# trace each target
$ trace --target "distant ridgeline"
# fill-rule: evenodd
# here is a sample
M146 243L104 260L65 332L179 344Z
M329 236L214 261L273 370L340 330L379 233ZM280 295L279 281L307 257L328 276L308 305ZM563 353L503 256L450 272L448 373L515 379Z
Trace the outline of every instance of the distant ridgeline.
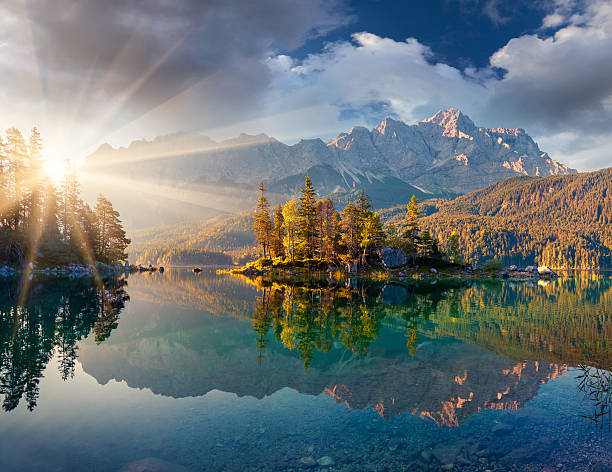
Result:
M178 265L231 264L233 260L241 261L254 255L253 219L251 213L236 215L222 215L203 222L191 222L178 225L160 227L137 231L133 233L133 241L130 247L130 262L160 265Z
M480 190L458 197L451 201L428 201L421 204L422 214L427 216L421 219L420 226L442 241L446 241L453 230L459 232L462 254L469 261L476 262L498 256L505 264L528 264L537 263L558 268L576 268L581 269L612 268L612 167L596 172L542 178L520 177L507 179ZM405 211L404 207L395 207L381 212L381 216L389 223L394 223L402 219Z

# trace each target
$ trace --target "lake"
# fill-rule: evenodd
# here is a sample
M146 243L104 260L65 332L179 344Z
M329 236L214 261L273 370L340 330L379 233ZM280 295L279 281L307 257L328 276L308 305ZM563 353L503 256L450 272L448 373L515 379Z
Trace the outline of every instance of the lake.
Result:
M31 281L23 291L16 280L0 279L0 471L207 471L302 470L341 471L447 470L612 471L612 434L610 430L610 357L612 337L612 277L585 274L551 281L507 281L425 280L401 284L369 283L355 279L326 287L269 286L209 270L197 275L185 269L172 269L162 273L140 273L98 285L82 280Z

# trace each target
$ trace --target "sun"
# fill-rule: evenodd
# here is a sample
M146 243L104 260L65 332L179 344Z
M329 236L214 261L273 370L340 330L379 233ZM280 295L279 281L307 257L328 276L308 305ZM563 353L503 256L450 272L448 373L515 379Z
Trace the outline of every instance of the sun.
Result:
M44 164L45 172L57 183L61 181L64 178L66 165L63 161L52 159L54 160L46 160Z

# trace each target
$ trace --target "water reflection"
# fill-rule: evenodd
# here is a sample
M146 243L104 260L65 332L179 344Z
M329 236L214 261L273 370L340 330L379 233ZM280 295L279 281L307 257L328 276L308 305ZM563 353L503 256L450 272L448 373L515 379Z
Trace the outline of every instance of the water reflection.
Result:
M579 382L578 388L593 405L591 415L584 415L602 430L607 426L607 430L610 431L612 427L612 350L609 344L611 340L605 340L595 345L584 345L584 360L578 366L581 372L578 376ZM600 367L598 366L606 366L607 370ZM604 353L603 358L601 353Z
M39 395L39 382L51 358L56 354L59 359L59 368L63 381L73 377L77 358L77 343L93 331L95 342L100 343L107 339L117 326L119 315L129 297L125 290L126 281L122 279L110 279L103 283L95 283L90 280L61 280L33 281L26 296L22 296L18 279L4 279L0 285L0 393L3 410L8 411L15 409L23 398L31 412L36 406Z
M409 284L359 283L329 287L311 287L265 284L212 274L196 277L186 273L171 272L164 274L142 274L129 284L133 299L118 331L109 342L97 347L86 341L81 349L82 367L103 385L113 379L127 382L131 387L148 388L156 393L177 398L203 395L214 389L262 399L288 386L308 396L324 393L354 409L372 408L385 418L408 412L447 426L457 426L476 412L487 410L516 410L535 397L540 386L580 363L583 343L612 334L610 279L556 281L549 285L497 283L485 284L457 280Z

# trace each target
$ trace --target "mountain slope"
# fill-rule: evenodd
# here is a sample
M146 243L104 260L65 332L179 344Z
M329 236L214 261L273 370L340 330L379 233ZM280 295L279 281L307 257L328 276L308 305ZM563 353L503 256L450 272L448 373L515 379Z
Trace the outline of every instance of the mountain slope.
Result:
M460 243L466 257L473 262L495 256L503 259L505 263L530 264L536 262L554 267L573 268L612 268L612 167L597 172L541 178L523 177L509 179L460 197L438 206L437 210L422 220L421 226L428 229L442 241L446 241L455 228L460 234ZM397 220L402 217L396 212L396 216L389 218Z
M406 202L414 194L422 198L456 195L478 189L502 179L519 175L547 176L576 172L553 160L521 129L489 128L476 127L470 119L458 110L445 110L413 126L388 118L371 130L358 126L326 143L319 139L302 140L289 146L263 134L252 136L244 134L226 141L216 142L205 136L182 133L156 138L152 141L135 141L129 147L116 149L105 144L87 158L83 167L84 185L92 195L102 192L110 195L130 227L143 227L171 223L191 219L210 217L221 212L237 212L250 208L254 189L263 180L276 194L271 199L281 201L295 194L306 174L312 174L314 183L321 195L331 195L339 204L351 198L352 191L363 189L372 195L375 204L380 207ZM186 215L180 208L182 202L195 208ZM154 200L156 205L146 205L147 200Z

